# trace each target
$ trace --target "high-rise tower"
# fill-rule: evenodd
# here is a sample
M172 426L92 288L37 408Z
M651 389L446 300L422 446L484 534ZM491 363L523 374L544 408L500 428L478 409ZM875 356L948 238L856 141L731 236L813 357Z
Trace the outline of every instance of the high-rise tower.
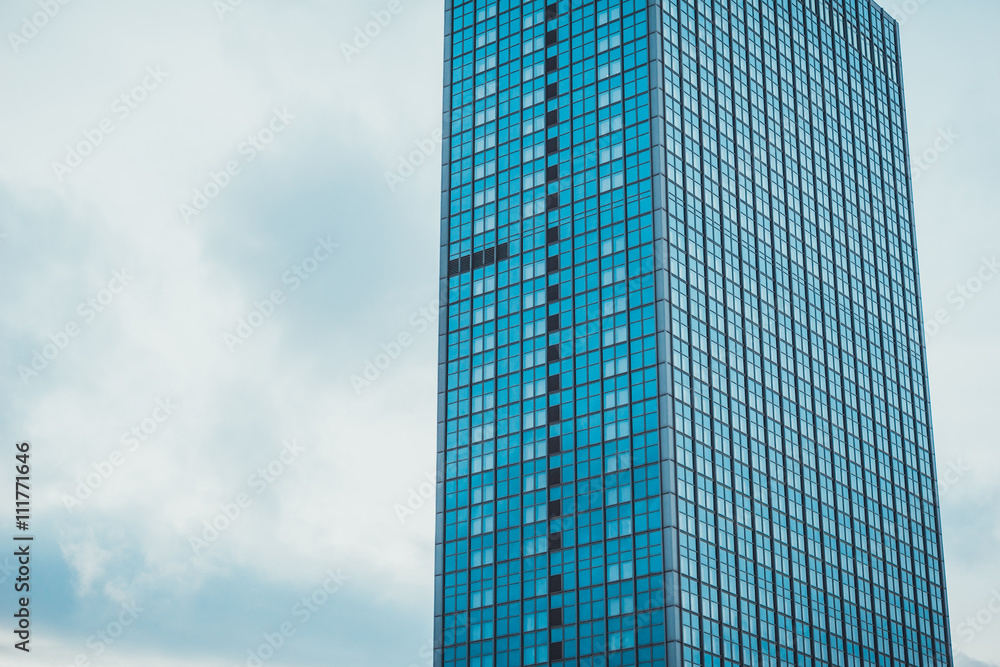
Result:
M446 0L443 192L435 651L436 667L574 665L950 667L950 645L910 185L897 23L871 0L683 0L523 2Z

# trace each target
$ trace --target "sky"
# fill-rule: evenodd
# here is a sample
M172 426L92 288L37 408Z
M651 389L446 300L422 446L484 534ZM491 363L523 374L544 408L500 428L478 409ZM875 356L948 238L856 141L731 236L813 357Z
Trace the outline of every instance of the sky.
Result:
M4 0L0 13L0 442L32 442L32 653L15 664L162 667L284 666L425 667L432 625L433 500L429 497L434 468L443 3L406 0L335 2L300 0L174 0L169 3L79 0ZM956 667L1000 666L1000 576L999 370L1000 366L1000 226L990 198L998 178L999 6L991 0L883 1L901 21L911 151L923 161L914 188ZM14 556L0 556L0 611L13 614ZM13 448L1 452L0 497L13 498ZM12 641L3 641L0 663L13 662Z

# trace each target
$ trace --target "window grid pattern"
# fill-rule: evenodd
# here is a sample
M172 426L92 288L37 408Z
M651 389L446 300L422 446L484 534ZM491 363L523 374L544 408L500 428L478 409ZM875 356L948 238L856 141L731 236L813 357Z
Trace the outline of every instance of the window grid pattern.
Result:
M676 665L950 666L948 622L910 194L896 23L872 2L809 0L665 0L662 11L668 228L663 250L669 263L661 278L671 311L664 340L671 358L663 389L670 398L679 526L668 541L678 554L667 583L679 587L678 624L667 629Z
M445 145L441 266L459 265L453 276L444 270L439 407L439 483L436 589L435 664L448 667L500 667L528 665L663 665L666 647L659 401L653 250L651 99L650 12L646 2L563 2L451 2L447 9ZM475 267L475 257L503 244L494 264ZM463 273L461 257L474 258Z
M950 667L949 635L911 205L897 27L874 3L854 0L653 0L647 2L472 2L447 6L440 393L435 628L435 666L580 665L892 665Z

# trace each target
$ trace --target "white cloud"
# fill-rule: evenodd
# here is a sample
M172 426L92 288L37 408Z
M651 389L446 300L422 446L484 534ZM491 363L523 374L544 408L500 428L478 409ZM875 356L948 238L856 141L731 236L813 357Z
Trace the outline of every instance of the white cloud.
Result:
M78 594L84 595L90 592L94 583L104 578L107 574L106 565L112 556L111 552L101 547L97 540L92 528L87 529L69 530L61 537L60 544L62 554L76 574L76 589Z
M36 511L54 527L81 605L124 601L136 595L181 606L231 576L248 577L247 585L309 586L333 562L355 574L358 588L389 609L414 611L410 628L426 628L430 612L434 508L427 504L401 526L393 507L435 466L436 336L426 332L360 397L349 381L437 292L438 168L425 167L392 194L382 174L440 123L442 3L410 4L349 64L340 47L381 3L245 2L221 22L207 0L141 5L119 1L72 4L18 55L0 48L0 87L11 102L0 106L0 278L7 287L0 322L0 426L37 444ZM949 124L963 136L916 187L924 296L930 311L979 263L984 248L1000 249L990 192L995 180L995 132L981 64L995 58L995 46L965 47L970 13L996 10L980 3L928 1L904 28L910 130L915 146ZM997 534L996 382L997 316L994 293L985 293L932 340L929 351L940 467L961 459L973 468L943 497L952 611L956 619L980 609L983 584L993 580ZM334 234L344 250L234 354L221 339L311 246L319 233ZM190 226L182 222L177 207L233 156L248 134L263 126L275 107L287 107L297 118ZM27 387L15 372L57 330L124 265L137 280ZM111 105L157 64L170 74L62 184L54 177L51 163L113 111ZM254 503L198 558L187 541L240 493L249 493ZM214 658L120 649L108 653L106 664L156 667L222 665ZM250 475L277 456L285 439L296 439L307 451L259 495L247 482ZM126 460L71 514L61 500L117 448ZM125 451L120 435L145 420L163 397L180 407L137 451ZM0 6L0 27L17 26L31 1ZM1000 643L983 634L975 646L978 658L1000 662ZM39 646L38 656L73 657L75 639ZM64 617L58 630L69 637L94 631ZM409 646L401 648L401 661L416 661Z

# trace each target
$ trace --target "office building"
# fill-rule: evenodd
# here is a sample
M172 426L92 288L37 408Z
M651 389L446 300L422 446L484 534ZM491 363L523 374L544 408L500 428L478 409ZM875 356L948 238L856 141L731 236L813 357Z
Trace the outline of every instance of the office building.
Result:
M446 12L437 536L435 586L435 666L444 667L574 665L951 667L951 654L907 147L898 25L871 0L700 0L505 2L447 0Z

